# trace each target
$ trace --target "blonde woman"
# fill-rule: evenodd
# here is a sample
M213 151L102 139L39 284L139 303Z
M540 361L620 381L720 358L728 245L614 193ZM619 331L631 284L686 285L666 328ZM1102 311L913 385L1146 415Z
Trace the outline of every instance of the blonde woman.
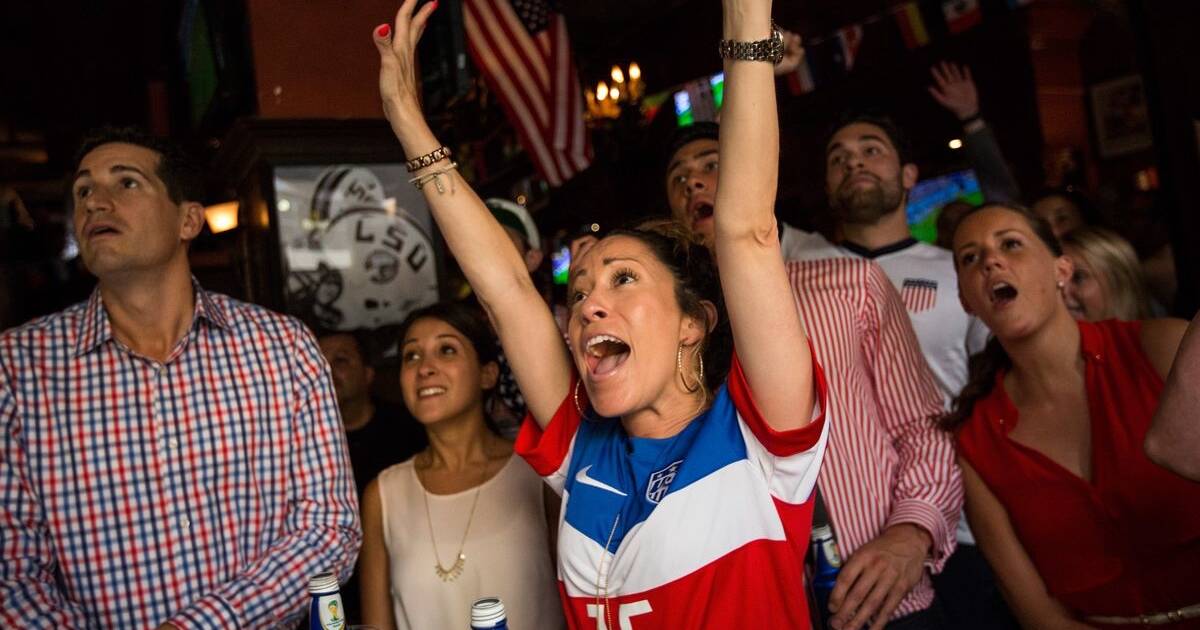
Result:
M1075 271L1064 289L1064 296L1068 309L1077 320L1100 321L1109 319L1138 320L1151 317L1150 299L1143 278L1140 264L1136 254L1129 242L1111 230L1093 226L1084 226L1063 234L1060 238L1064 254L1073 262Z

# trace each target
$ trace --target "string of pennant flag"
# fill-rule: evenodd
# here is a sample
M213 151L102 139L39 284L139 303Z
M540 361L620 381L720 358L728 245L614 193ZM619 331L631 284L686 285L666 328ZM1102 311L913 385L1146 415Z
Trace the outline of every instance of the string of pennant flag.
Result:
M929 12L922 12L922 2L912 0L872 15L860 21L843 27L828 35L806 38L804 45L806 53L798 68L786 78L790 89L794 95L807 94L817 89L819 83L825 83L834 77L849 73L854 67L868 26L880 23L893 23L906 49L913 50L929 45L931 39L926 17L934 13L931 3ZM938 0L936 16L944 20L946 32L952 35L963 34L983 22L983 11L979 0ZM1031 4L1033 0L1002 0L1009 10L1015 10Z

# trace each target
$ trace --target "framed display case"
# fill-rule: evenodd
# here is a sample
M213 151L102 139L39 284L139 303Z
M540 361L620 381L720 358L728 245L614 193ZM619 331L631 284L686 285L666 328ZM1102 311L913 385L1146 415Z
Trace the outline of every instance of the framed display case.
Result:
M380 330L399 323L413 310L441 299L445 284L440 237L422 195L409 182L401 149L384 121L278 120L248 120L239 122L224 141L213 166L217 176L237 191L239 203L240 247L239 262L248 300L297 316L316 330Z
M1107 159L1151 148L1153 141L1141 77L1132 75L1096 84L1090 87L1091 107L1098 151L1102 157Z

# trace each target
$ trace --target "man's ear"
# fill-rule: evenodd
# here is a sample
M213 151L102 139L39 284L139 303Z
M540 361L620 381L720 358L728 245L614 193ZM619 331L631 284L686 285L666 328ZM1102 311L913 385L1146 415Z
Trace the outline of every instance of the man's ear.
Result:
M901 170L903 187L906 191L911 189L917 184L919 173L919 169L915 163L908 163L903 165Z
M528 248L525 254L524 259L528 271L531 273L538 269L544 258L544 252L540 249Z
M483 390L489 390L497 386L499 375L499 367L497 361L491 361L481 366L481 386Z
M185 201L180 206L181 215L180 235L180 239L185 242L189 242L193 240L198 236L204 225L204 206L197 202Z
M365 377L366 385L369 389L372 386L376 375L374 368L369 366L365 368Z

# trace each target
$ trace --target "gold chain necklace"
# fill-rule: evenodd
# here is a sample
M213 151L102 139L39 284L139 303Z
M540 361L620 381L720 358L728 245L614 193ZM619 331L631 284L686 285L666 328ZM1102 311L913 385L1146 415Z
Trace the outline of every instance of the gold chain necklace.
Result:
M487 479L487 473L490 467L490 462L486 462L480 482L476 489L469 514L468 521L453 564L447 568L442 565L437 549L428 497L429 492L422 487L422 496L424 500L431 541L436 564L435 571L438 577L444 582L450 582L455 580L464 572L466 558L464 548L482 488Z

